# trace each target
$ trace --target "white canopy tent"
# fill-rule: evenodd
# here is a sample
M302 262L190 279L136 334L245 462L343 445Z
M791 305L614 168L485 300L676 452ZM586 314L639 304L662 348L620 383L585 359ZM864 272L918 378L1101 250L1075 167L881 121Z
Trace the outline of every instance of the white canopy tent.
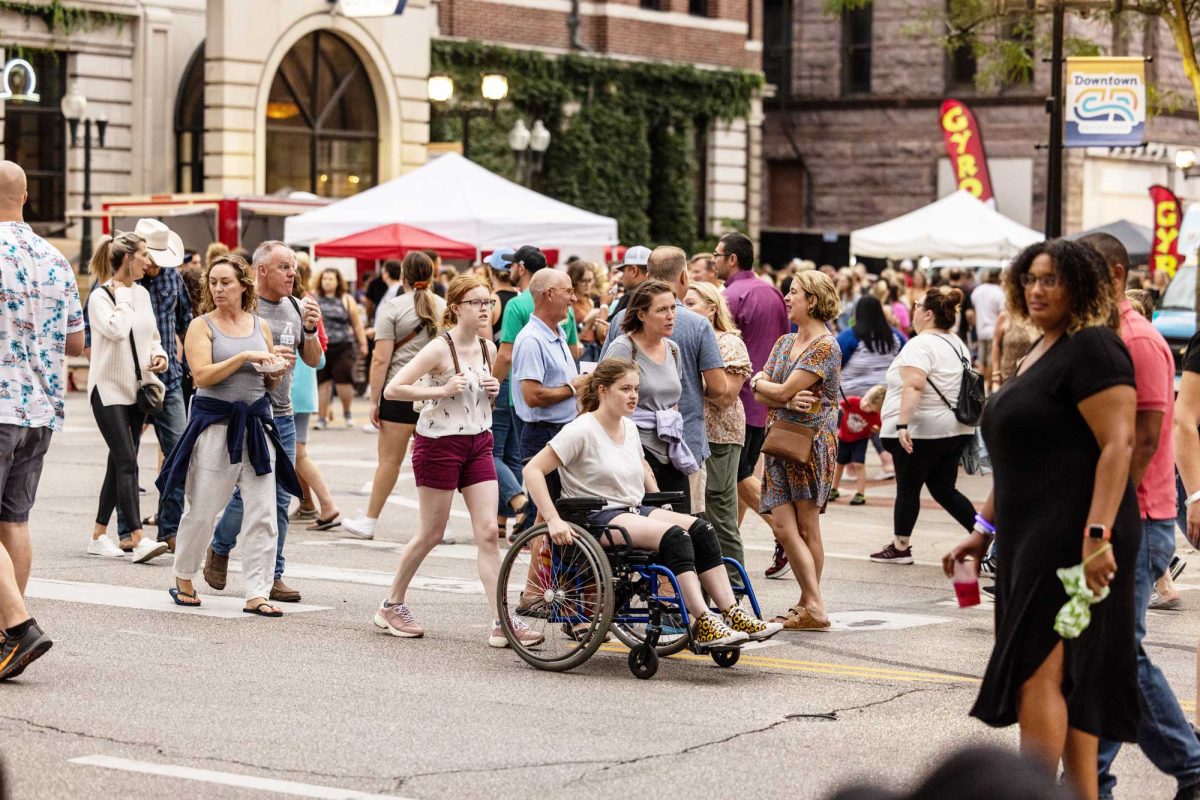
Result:
M1004 216L965 191L960 190L929 205L888 221L850 232L850 253L855 256L899 259L903 258L960 259L974 263L982 261L1011 258L1026 246L1045 239L1043 235Z
M542 247L598 248L618 244L617 220L573 207L505 179L455 153L448 153L413 171L381 185L310 212L286 219L285 240L295 244L310 244L330 240L393 223L401 223L474 245L479 251L530 244Z

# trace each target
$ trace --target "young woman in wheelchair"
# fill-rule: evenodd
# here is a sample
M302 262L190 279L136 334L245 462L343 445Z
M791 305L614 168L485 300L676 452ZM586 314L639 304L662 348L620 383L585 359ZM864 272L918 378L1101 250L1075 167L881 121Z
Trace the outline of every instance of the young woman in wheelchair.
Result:
M783 628L780 624L760 621L737 605L713 526L705 520L641 504L645 493L659 491L653 473L644 458L638 429L630 418L638 402L639 372L634 362L621 358L609 358L599 363L578 396L582 414L562 429L523 469L526 488L547 524L549 537L557 545L569 545L574 537L573 530L555 508L545 477L558 469L564 498L597 497L607 501L607 507L588 516L588 526L618 525L627 532L633 548L658 552L658 563L675 573L688 614L693 618L691 633L694 642L702 647L735 646L750 640L766 640ZM722 613L712 613L704 597L705 590ZM612 531L613 541L622 542L620 532Z

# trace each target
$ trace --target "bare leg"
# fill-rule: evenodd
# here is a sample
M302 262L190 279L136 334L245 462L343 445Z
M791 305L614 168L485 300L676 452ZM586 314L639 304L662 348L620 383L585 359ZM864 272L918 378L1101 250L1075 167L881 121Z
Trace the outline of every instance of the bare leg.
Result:
M462 492L471 519L474 537L477 547L477 565L480 578L494 619L498 619L497 602L497 586L500 563L498 540L498 529L493 518L494 510L498 506L499 490L497 481L493 480L465 487Z
M865 496L867 480L866 473L866 467L865 463L856 465L856 493L860 494Z
M1077 729L1068 727L1063 758L1065 774L1069 784L1073 786L1079 797L1088 800L1095 800L1098 796L1098 738Z
M845 465L839 464L836 466L833 484L833 490L839 490L845 469Z
M1169 568L1156 582L1154 591L1157 593L1159 601L1168 601L1175 600L1180 598L1179 592L1175 587Z
M825 621L827 617L819 585L824 557L819 528L819 511L813 501L803 501L777 506L771 510L775 523L774 533L787 555L800 589L800 603L817 621Z
M738 512L738 524L740 528L748 510L754 510L769 527L773 527L771 516L767 514L763 514L759 511L761 498L761 481L756 475L741 481L737 485L739 507Z
M343 416L347 417L351 416L351 404L353 396L353 384L336 384L336 392L342 406L343 412Z
M320 470L307 454L307 448L305 443L298 443L295 468L302 481L308 485L320 506L320 517L327 520L339 513Z
M30 618L23 601L23 597L29 577L32 550L28 532L28 523L0 523L0 626L5 628L12 627Z
M416 537L409 541L402 554L401 558L388 600L392 604L404 602L407 588L417 570L430 551L441 542L449 515L454 494L453 490L441 490L428 487L418 487L419 507L419 531Z
M1025 755L1040 762L1049 770L1056 772L1067 741L1068 729L1067 707L1062 692L1063 664L1063 646L1060 642L1037 670L1022 686L1019 693L1018 712L1021 751ZM1093 748L1092 773L1096 772L1095 753Z
M330 407L333 386L332 381L322 381L318 387L318 419L323 422L328 419L329 405Z
M372 485L372 490L366 515L372 519L378 519L398 479L401 466L405 457L410 439L415 429L415 425L382 421L377 449L378 463Z

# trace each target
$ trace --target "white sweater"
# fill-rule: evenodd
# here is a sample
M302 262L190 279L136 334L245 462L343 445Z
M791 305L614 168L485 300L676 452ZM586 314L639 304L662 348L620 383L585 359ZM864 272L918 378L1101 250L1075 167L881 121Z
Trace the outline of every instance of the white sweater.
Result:
M115 295L115 303L103 287L97 286L91 291L88 303L88 317L91 333L91 352L88 379L88 397L97 388L102 405L135 405L138 385L129 338L133 334L144 379L150 376L149 365L154 356L167 357L162 346L150 295L144 287L135 284L128 288L109 285Z

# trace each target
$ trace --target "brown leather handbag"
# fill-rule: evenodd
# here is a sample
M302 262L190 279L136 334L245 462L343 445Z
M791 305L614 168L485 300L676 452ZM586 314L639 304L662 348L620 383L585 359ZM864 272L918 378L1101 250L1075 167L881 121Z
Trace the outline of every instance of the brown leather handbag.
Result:
M811 461L813 450L813 443L817 432L813 428L785 420L780 419L773 422L767 431L762 449L762 454L806 465Z

